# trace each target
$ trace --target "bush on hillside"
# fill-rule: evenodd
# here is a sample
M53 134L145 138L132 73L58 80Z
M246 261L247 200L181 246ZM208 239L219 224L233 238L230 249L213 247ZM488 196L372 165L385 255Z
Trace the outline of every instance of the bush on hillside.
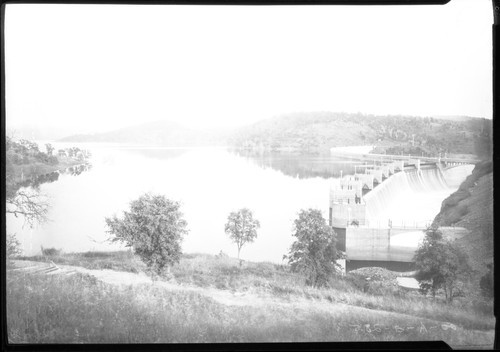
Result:
M7 258L11 258L19 256L22 253L21 246L20 242L19 242L14 234L8 234L6 240Z
M57 249L52 247L53 248L43 248L43 245L41 248L42 255L45 256L58 256L60 255L62 251L61 249Z
M180 210L180 204L170 200L161 195L154 195L147 193L130 203L130 211L125 211L121 219L115 216L105 219L108 231L112 236L111 242L124 242L128 247L132 247L134 251L154 274L161 275L175 263L179 262L181 255L181 241L188 232L187 225Z
M454 243L444 239L440 230L432 227L426 230L426 235L423 242L416 251L414 259L417 270L415 277L419 282L421 292L425 294L430 292L434 297L439 289L444 291L447 302L451 302L453 298L462 295L461 283L466 280L472 270L469 263L468 257L464 251Z
M483 295L488 298L492 298L494 295L494 282L493 269L493 265L488 263L487 268L488 266L488 272L480 278L480 287Z
M340 267L337 263L337 260L342 258L342 253L336 249L336 235L332 228L328 226L320 211L315 209L301 210L299 217L294 223L294 236L296 240L291 246L289 254L284 256L288 261L292 271L305 274L306 278L306 284L313 286L325 286Z

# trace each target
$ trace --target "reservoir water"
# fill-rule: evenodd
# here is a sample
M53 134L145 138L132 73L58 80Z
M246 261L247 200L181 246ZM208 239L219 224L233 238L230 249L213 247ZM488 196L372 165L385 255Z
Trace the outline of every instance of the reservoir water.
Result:
M70 253L91 250L111 250L125 248L121 245L108 243L104 218L126 211L130 202L146 192L160 193L181 203L181 209L188 223L189 234L185 238L182 245L184 252L218 254L221 250L231 256L236 256L237 249L224 232L224 225L230 212L245 207L251 209L261 225L256 241L243 247L241 257L248 260L280 263L293 241L292 233L293 223L301 209L316 208L322 210L324 218L328 219L329 190L332 183L337 182L340 174L352 174L358 162L326 156L307 156L290 153L248 153L232 151L221 148L204 148L188 149L87 145L78 145L92 151L91 168L78 174L74 173L61 174L55 182L45 183L40 186L40 191L47 196L51 205L48 222L33 228L23 227L23 219L7 215L7 233L14 233L22 245L25 255L40 254L40 246L58 248ZM406 207L390 205L399 212L399 217L406 215L409 221L420 221L436 215L439 211L442 200L458 188L458 180L463 179L472 170L472 165L460 175L454 174L455 181L451 187L423 193L405 193L405 197L413 197ZM66 146L54 143L56 149ZM395 199L401 198L391 195Z

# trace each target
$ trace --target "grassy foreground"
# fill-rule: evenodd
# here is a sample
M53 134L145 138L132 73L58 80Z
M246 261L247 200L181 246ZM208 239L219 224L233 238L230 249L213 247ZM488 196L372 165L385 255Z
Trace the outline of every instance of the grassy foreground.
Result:
M227 306L196 292L172 292L154 284L144 284L126 287L107 285L90 276L80 274L71 276L53 275L45 276L9 271L7 278L7 289L9 341L14 343L35 342L241 342L421 340L443 340L453 346L492 346L494 322L491 305L475 302L457 301L450 305L415 294L399 292L396 288L372 286L365 293L354 276L335 279L329 288L316 289L305 286L303 277L289 272L287 268L269 263L244 263L240 269L236 259L206 255L185 255L179 264L171 270L175 282L193 286L240 292L250 292L263 298L273 298L272 303L252 306ZM92 269L117 268L119 263L123 271L143 270L134 264L137 259L128 252L59 255L51 258L55 262L85 266ZM449 322L455 325L452 329L439 322Z

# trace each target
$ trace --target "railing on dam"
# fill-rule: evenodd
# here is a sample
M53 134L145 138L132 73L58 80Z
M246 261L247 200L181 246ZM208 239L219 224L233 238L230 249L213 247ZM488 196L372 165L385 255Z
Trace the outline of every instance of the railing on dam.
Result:
M365 220L365 225L374 228L387 228L410 229L425 229L430 226L432 222L431 220L419 221L408 220L390 221L376 221L367 219L369 220Z
M337 150L333 147L329 154L341 157L343 156L350 159L369 160L376 162L388 163L399 160L404 162L408 165L414 165L418 159L422 163L436 163L434 164L442 163L446 165L476 164L479 160L474 158L459 158L443 156L439 155L434 157L405 155L384 154L364 153L350 152L343 150Z
M361 220L351 219L340 219L336 218L332 220L332 226L345 228L352 227L364 227L378 229L388 229L392 228L397 229L409 229L423 230L428 228L432 224L431 220L420 221L404 220L394 221L390 222L377 220L377 221L366 219Z

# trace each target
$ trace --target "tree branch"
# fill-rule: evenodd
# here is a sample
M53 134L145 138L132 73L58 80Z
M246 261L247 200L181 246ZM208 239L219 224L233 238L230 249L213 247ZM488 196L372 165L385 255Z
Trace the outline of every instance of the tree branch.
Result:
M35 223L42 223L47 221L47 216L49 205L41 196L38 192L31 192L24 190L18 190L14 196L7 197L6 201L7 205L6 213L12 214L16 217L20 216L24 217L25 224L27 224L31 227L33 227Z

